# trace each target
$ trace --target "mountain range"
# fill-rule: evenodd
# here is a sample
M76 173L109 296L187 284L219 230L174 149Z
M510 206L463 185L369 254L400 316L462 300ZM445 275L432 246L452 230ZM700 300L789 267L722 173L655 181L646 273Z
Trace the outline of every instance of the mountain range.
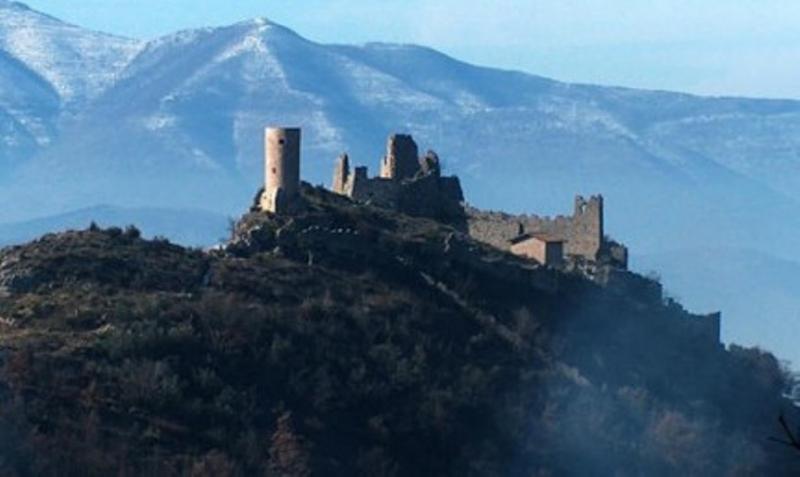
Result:
M181 210L208 211L220 220L203 235L215 236L226 218L248 207L262 177L262 128L269 123L303 126L303 177L311 183L328 183L335 157L346 149L354 163L370 166L375 171L389 132L410 132L424 149L435 148L448 171L461 176L469 203L478 207L545 214L568 212L574 193L604 193L608 231L642 256L674 253L676 262L666 261L664 277L671 277L670 267L704 267L703 254L673 252L719 248L754 251L781 260L798 260L795 245L800 237L800 101L712 97L567 83L529 74L474 66L422 46L375 43L358 46L316 43L263 18L227 26L184 31L145 42L92 31L66 23L16 2L0 0L0 200L7 206L0 210L0 222L17 223L48 216L56 229L60 218L101 205L150 211L141 227L157 234L164 217L183 216ZM770 339L751 339L799 363L800 355ZM778 313L793 317L797 310L783 306Z

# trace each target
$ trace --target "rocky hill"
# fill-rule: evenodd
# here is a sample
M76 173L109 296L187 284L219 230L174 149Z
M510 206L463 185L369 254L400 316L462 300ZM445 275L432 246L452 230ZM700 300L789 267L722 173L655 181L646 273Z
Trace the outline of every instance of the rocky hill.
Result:
M723 346L691 333L690 315L677 304L651 295L608 290L581 276L541 267L473 241L447 225L354 204L347 199L306 185L303 209L290 217L251 213L241 219L227 248L209 252L141 238L135 228L90 229L50 235L0 252L0 354L3 366L0 382L0 472L4 475L358 475L381 476L428 475L528 476L533 475L793 475L800 471L800 458L766 438L781 435L776 420L781 411L794 423L800 415L782 395L791 383L773 356L757 350Z
M382 151L385 131L411 132L424 148L436 148L448 172L460 175L470 204L483 208L548 215L562 213L574 194L603 193L611 204L607 222L636 251L652 256L682 250L753 249L773 260L798 261L800 179L800 101L702 97L678 93L573 84L534 75L470 65L423 46L386 44L334 45L312 42L290 29L261 18L232 25L179 32L145 42L95 32L69 24L13 1L0 3L0 202L14 205L0 209L0 223L18 223L41 217L59 217L102 204L132 208L206 209L219 216L232 216L245 207L261 176L263 125L270 123L302 125L305 135L303 176L315 183L328 182L333 161L346 147L354 165L374 165ZM798 350L742 321L735 328L748 331L731 337L760 344L800 364ZM797 308L785 301L778 307L757 295L750 302L775 310L776 335L793 334ZM710 268L727 257L692 254L709 258L696 266ZM673 284L685 296L706 283ZM217 224L197 235L216 237ZM167 228L153 232L183 239ZM732 319L748 312L736 306ZM53 231L72 225L54 222ZM753 268L745 276L764 273Z

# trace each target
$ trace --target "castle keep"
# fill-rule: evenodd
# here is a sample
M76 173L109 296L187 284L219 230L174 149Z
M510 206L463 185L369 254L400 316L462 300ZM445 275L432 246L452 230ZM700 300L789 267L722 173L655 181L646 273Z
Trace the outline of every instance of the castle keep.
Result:
M347 196L356 201L393 209L415 216L434 218L451 223L463 220L463 194L458 177L442 177L439 156L434 151L428 151L424 157L418 157L418 147L411 136L398 134L390 137L387 142L386 154L382 159L379 177L369 178L367 167L357 167L351 171L349 155L345 154L338 159L334 171L332 187L333 192Z
M265 184L263 193L260 201L261 209L269 212L278 213L286 211L295 200L299 192L300 182L300 164L301 130L297 128L280 128L270 127L265 130Z

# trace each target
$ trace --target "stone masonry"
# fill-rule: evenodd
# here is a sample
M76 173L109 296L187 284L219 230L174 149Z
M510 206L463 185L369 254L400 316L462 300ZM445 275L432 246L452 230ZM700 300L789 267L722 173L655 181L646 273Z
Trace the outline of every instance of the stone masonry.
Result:
M463 194L458 177L442 177L438 154L430 150L423 158L417 157L418 147L410 135L392 135L387 142L387 152L381 163L380 177L369 178L367 167L356 167L351 171L349 157L345 154L339 157L335 167L332 186L334 192L347 196L356 201L403 212L409 215L432 218L463 226L464 211L463 204Z
M627 248L606 238L604 232L603 197L599 195L587 199L581 196L575 198L574 210L572 216L543 217L532 215L513 215L497 212L489 212L471 208L467 210L467 219L469 234L476 239L505 250L510 250L512 241L525 234L544 234L554 239L558 239L564 241L564 253L566 257L576 257L591 262L600 261L627 269Z
M265 187L260 199L261 209L267 211L275 213L282 213L287 211L295 200L298 194L300 183L300 164L301 130L297 128L280 128L270 127L265 130Z
M390 136L387 142L387 151L382 161L380 173L381 178L397 180L411 179L416 175L420 168L420 163L418 157L418 147L411 135L398 134Z
M544 234L524 234L511 241L511 252L516 255L530 258L543 265L558 267L562 264L564 255L563 250L564 241L562 239L550 237Z

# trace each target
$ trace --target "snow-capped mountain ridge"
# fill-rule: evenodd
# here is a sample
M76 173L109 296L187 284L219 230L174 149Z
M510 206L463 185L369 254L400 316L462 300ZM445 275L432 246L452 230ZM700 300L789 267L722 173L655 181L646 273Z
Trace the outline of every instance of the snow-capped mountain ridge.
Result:
M21 3L5 1L0 4L0 48L14 56L50 82L66 102L77 102L93 97L113 82L118 71L124 67L140 47L141 42L103 33L89 31L36 11Z

